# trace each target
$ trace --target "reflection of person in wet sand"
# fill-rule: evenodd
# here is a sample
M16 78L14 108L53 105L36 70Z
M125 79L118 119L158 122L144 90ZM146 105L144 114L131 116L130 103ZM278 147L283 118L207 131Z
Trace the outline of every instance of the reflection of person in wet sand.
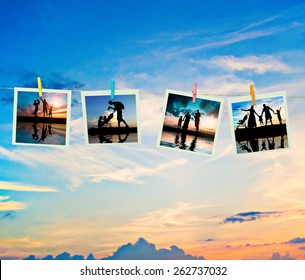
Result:
M273 125L272 120L271 112L270 112L271 110L274 114L275 113L272 108L271 108L268 106L264 104L263 105L263 109L261 115L262 117L265 112L265 126L267 126L267 122L268 120L272 123L270 124Z
M186 135L187 134L183 133L181 135L181 140L179 148L185 150L186 148Z
M262 147L261 151L266 150L267 150L266 147L266 141L264 140L262 140Z
M282 120L280 110L281 112L281 106L279 110L278 108L276 111L276 114L278 118L279 123L282 124Z
M269 140L269 138L267 138L268 144L268 149L270 150L274 150L275 149L275 145L274 138L273 136L272 141Z
M182 116L180 116L178 122L178 128L181 128L182 122Z
M33 140L37 140L38 138L38 136L37 123L35 123L32 125L34 132L32 135Z
M282 134L281 139L280 146L277 148L285 148L284 143L284 137Z
M48 124L48 133L52 138L52 124Z
M44 142L44 141L47 137L47 124L44 123L42 128L42 132L41 137L39 141L40 142Z
M40 103L39 99L35 100L34 100L33 104L35 107L34 112L33 113L36 118L37 116L38 110L38 106Z
M44 99L40 98L43 103L43 112L44 116L47 116L48 114L48 104L46 100L47 99Z
M239 147L243 150L245 150L250 153L253 151L248 147L248 141L247 144L244 144Z
M188 128L189 123L191 118L191 116L189 112L187 112L183 119L184 122L182 128L183 130L187 130Z
M195 122L196 132L198 132L199 128L200 119L201 115L199 111L200 110L197 110L194 116L195 118Z
M127 139L129 135L129 133L126 133L126 136L123 138L122 139L121 134L119 134L119 139L118 143L124 143Z
M190 145L190 146L189 150L194 151L196 147L197 138L197 134L192 141Z
M240 109L243 111L249 111L250 115L249 113L248 124L248 128L254 128L258 125L256 125L256 120L255 116L256 114L259 118L259 116L256 112L253 105L252 105L250 109Z
M105 137L105 135L101 133L99 133L99 137L100 143L112 143L113 141L108 138L110 137Z
M258 152L259 150L259 143L258 139L250 139L250 145L253 152Z
M108 109L110 109L110 108L114 110L114 112L117 112L117 115L118 127L120 127L120 123L122 122L124 123L126 128L128 128L129 127L125 120L123 119L122 110L125 108L122 102L115 101L111 101L111 100L107 103L110 105L112 105L115 107L111 107L109 106Z

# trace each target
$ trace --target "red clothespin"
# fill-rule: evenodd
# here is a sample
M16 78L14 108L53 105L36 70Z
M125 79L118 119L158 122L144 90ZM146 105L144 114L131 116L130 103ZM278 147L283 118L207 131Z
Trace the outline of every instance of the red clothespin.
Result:
M197 83L194 83L193 88L192 95L193 93L193 98L192 99L193 103L196 103L197 89Z
M254 90L254 87L251 83L250 85L250 93L252 101L252 104L255 105L256 105L256 102Z

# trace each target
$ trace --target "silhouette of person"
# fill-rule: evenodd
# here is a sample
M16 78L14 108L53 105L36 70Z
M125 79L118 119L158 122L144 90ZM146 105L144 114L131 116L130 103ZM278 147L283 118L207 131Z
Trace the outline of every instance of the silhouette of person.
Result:
M266 147L266 141L264 140L262 140L262 147L261 151L266 150L267 150Z
M281 139L280 146L277 148L285 148L284 143L284 137L285 136L281 135Z
M33 113L36 118L37 116L38 110L38 106L40 103L39 99L35 100L34 101L33 106L34 104L35 108Z
M243 126L247 127L245 123L248 117L248 115L245 115L241 121L240 119L237 123L237 127L238 129L240 125L245 125Z
M179 148L185 150L186 148L186 135L187 134L183 133L181 135L181 140Z
M129 127L125 120L124 121L122 111L124 108L124 106L122 102L115 101L111 101L111 100L107 103L110 105L112 105L115 107L111 107L109 106L108 109L113 109L113 112L117 112L117 115L118 127L120 127L120 123L122 122L124 123L126 128L128 128Z
M113 117L113 113L111 113L108 117L104 116L100 116L98 122L98 128L101 129L104 125L109 123L109 122Z
M181 128L182 122L182 116L180 116L178 122L178 128Z
M270 124L273 125L272 121L272 117L270 112L271 110L274 114L275 113L272 108L271 108L268 106L264 104L263 105L263 109L261 115L262 117L265 112L265 126L267 126L267 122L268 120L272 123Z
M259 150L259 143L258 139L250 139L250 145L253 152L258 152Z
M53 104L49 106L49 110L48 115L50 117L52 117Z
M44 142L44 141L47 137L47 126L44 122L42 129L42 132L41 137L39 141L40 142Z
M48 133L52 138L52 124L48 124Z
M244 144L239 147L243 150L245 150L250 153L253 151L245 144Z
M282 124L282 120L280 110L281 112L281 106L279 110L278 108L276 111L276 114L278 118L280 124Z
M105 135L101 133L99 133L99 137L100 143L112 143L113 141L108 138L110 137L105 137Z
M183 119L184 122L182 128L183 130L187 130L188 128L189 123L191 118L191 116L189 112L187 112Z
M46 100L47 99L44 99L40 98L43 103L43 112L44 116L47 116L48 114L48 104Z
M249 108L251 109L240 109L243 111L249 111L250 115L249 113L248 124L248 128L256 128L257 124L256 126L256 122L255 113L259 118L259 116L256 112L253 105Z
M196 132L198 132L199 128L200 119L201 115L199 111L200 110L197 110L194 116L195 118L195 122Z
M178 133L175 135L175 139L174 142L176 147L179 146L179 141L180 133Z

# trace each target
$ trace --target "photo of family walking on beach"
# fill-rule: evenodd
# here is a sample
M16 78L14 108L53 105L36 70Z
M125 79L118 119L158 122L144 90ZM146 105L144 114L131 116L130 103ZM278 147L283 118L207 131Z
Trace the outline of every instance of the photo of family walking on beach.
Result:
M237 98L229 100L229 112L232 120L231 125L234 137L234 143L236 147L236 153L238 154L281 149L289 147L288 124L287 108L285 94L283 93L276 93L272 94L267 94L256 97L256 102L255 106L249 98Z
M180 92L169 90L166 93L166 103L163 112L164 117L158 142L160 146L179 150L212 155L214 150L217 132L219 126L222 103L220 99L204 97L206 98L197 97L195 103L193 102L192 97L189 93Z
M71 91L49 90L40 97L38 92L35 92L31 89L16 89L14 98L14 123L13 144L46 145L68 145L68 139L67 128L69 123Z
M137 116L137 100L138 96L136 91L130 94L125 92L120 94L119 91L116 91L115 98L112 100L109 92L102 91L96 92L84 92L83 90L82 94L83 110L85 118L86 136L86 144L105 144L128 143L139 143L139 136Z

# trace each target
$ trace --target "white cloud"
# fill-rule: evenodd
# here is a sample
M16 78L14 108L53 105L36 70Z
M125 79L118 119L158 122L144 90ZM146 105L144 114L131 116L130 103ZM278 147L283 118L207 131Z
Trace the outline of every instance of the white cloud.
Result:
M12 201L7 201L3 202L3 200L6 200L10 198L8 197L3 198L5 199L0 200L0 211L16 211L23 210L27 208L28 204L20 202Z
M230 55L232 56L217 56L210 59L204 60L190 60L194 63L202 65L208 67L219 67L225 70L230 71L242 71L249 70L259 74L263 74L267 72L273 72L290 73L295 71L288 65L282 62L271 55L263 55L257 56L251 55L243 57L237 57Z
M26 185L18 183L10 182L1 182L0 180L0 190L18 191L27 192L58 192L58 190L54 188L39 186L34 186Z

